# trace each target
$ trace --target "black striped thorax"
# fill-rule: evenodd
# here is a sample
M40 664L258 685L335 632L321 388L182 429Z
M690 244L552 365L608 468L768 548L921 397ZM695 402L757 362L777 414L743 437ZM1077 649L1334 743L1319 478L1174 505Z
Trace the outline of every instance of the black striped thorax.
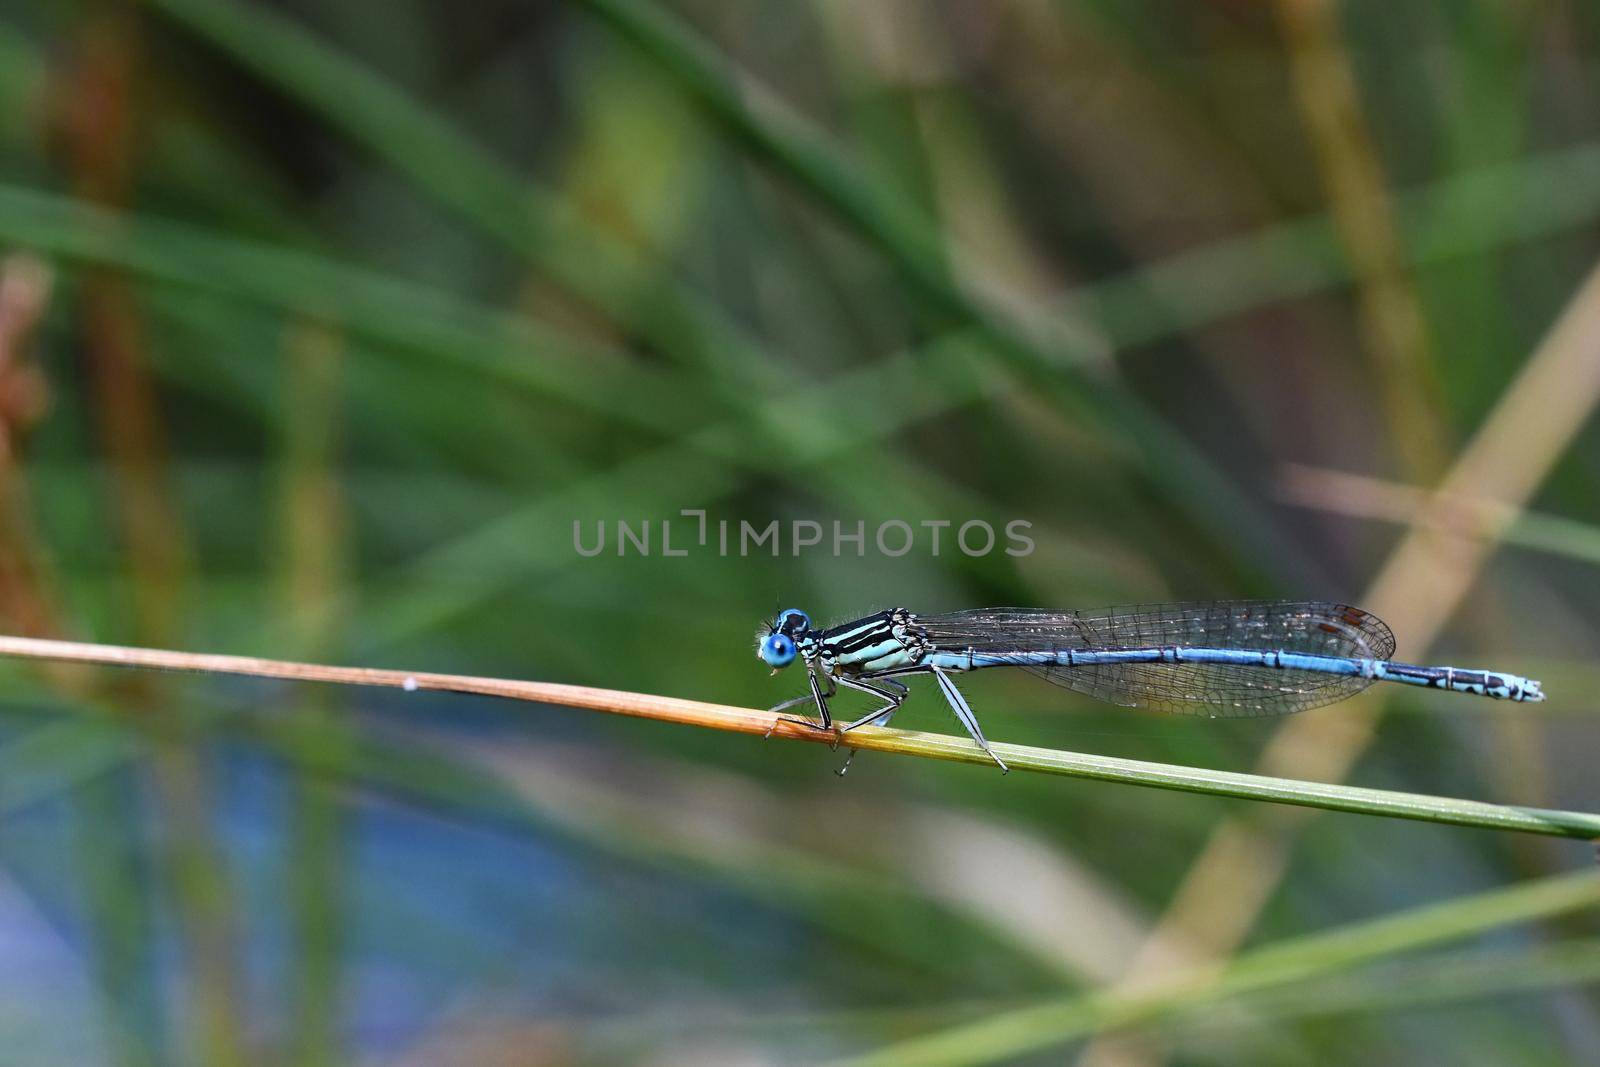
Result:
M892 608L821 631L809 631L798 638L797 645L800 653L808 662L814 660L826 671L842 670L854 673L865 668L881 669L888 661L903 666L918 662L927 649L926 634L913 613L903 608Z

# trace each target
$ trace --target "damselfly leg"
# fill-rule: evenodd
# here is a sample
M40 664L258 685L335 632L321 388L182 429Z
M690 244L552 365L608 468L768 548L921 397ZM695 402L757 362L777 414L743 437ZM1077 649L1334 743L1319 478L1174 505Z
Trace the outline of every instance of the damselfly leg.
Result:
M843 727L843 733L869 723L885 725L909 693L909 688L894 677L912 674L932 674L959 721L982 750L999 766L1003 773L1009 773L1009 767L994 752L981 731L975 715L947 672L934 665L919 665L914 667L897 669L869 676L870 680L862 679L854 680L841 676L840 681L855 688L876 694L886 701L886 705ZM893 686L894 693L884 691L880 686ZM841 771L841 775L849 767L848 759Z
M800 696L782 702L767 709L770 713L778 713L802 704L815 705L815 699L809 692ZM792 719L780 716L783 721L810 721L804 720Z
M866 724L886 725L909 693L908 687L892 678L879 678L881 686L865 681L842 676L837 680L842 684L882 699L884 704L840 729L841 735ZM836 773L842 777L848 770L856 754L853 748L846 760Z
M842 736L838 727L834 724L827 700L838 692L832 676L826 676L827 688L826 693L819 682L817 669L808 664L806 670L809 686L809 694L779 704L768 710L776 712L808 701L815 704L819 714L820 722L798 717L779 715L766 733L766 738L770 737L778 722L787 722L807 727L815 731L833 733L834 739L832 747L836 749Z
M963 696L945 671L937 667L929 667L957 718L984 752L989 755L1005 774L1009 772L1008 766L992 751L979 726L975 715Z
M883 705L841 728L841 732L848 732L861 726L871 724L884 726L901 705L909 691L903 684L891 679L873 679L883 683L882 687L864 680L853 679L842 675L838 680L841 684L876 697L884 701Z

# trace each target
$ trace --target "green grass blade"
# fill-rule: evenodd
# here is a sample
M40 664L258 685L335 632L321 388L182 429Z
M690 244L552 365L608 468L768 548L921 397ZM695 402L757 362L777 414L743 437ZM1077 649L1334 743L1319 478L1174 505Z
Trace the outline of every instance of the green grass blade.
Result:
M781 106L675 15L649 0L583 0L586 6L652 58L695 100L741 142L810 191L883 251L911 281L959 323L971 326L986 345L1036 389L1062 406L1064 413L1123 441L1133 462L1183 521L1193 524L1196 543L1208 543L1235 569L1234 582L1244 589L1259 585L1262 572L1292 560L1299 575L1315 571L1295 545L1279 534L1249 499L1156 412L1122 390L1097 386L1051 348L1023 332L1000 325L950 277L932 223L920 217L903 200L866 176L818 131Z
M523 316L486 308L437 289L381 274L319 254L216 235L202 228L152 217L115 214L82 202L24 188L0 185L0 237L52 255L116 267L148 279L278 308L317 320L338 323L400 351L420 351L441 362L664 432L679 425L662 413L692 397L686 382L635 363L627 368L636 389L617 390L612 351L546 328Z
M797 847L751 837L730 850L684 829L645 798L620 797L572 772L544 772L500 751L459 754L445 740L359 732L331 719L242 710L216 711L197 708L185 726L196 741L225 739L245 742L333 788L351 786L374 790L422 808L451 810L543 835L556 834L586 846L663 869L711 876L752 900L797 917L845 943L858 944L935 974L949 971L948 941L935 945L907 933L936 923L948 936L982 953L1015 952L1015 947L974 922L972 917L899 883ZM64 792L84 789L149 751L141 726L97 710L51 699L49 714L71 717L31 730L16 746L15 762L0 748L0 770L15 769L16 786L0 789L0 816L13 815ZM1059 973L1042 970L1033 958L1014 954L1007 963L1038 980L1059 980ZM864 901L859 908L840 910L835 904L842 897Z
M1296 1018L1377 1013L1476 999L1485 999L1562 986L1576 986L1600 982L1600 940L1584 939L1513 952L1454 952L1379 974L1366 972L1255 995L1246 1000L1252 1020L1276 1022Z
M341 131L412 182L427 195L460 214L488 239L509 249L627 329L639 331L660 350L688 365L736 373L741 362L762 362L767 357L718 309L608 232L590 223L560 196L512 168L446 118L392 82L267 7L224 0L151 0L152 6L188 28Z
M1155 1021L1223 998L1280 987L1435 944L1452 941L1500 927L1600 905L1600 874L1584 871L1539 880L1443 903L1425 906L1307 936L1289 939L1243 954L1228 966L1175 973L1140 991L1101 993L1038 1004L886 1047L869 1054L841 1062L840 1067L954 1067L1001 1062L1105 1030Z
M1287 502L1308 509L1407 526L1424 521L1439 521L1429 509L1433 497L1426 489L1362 475L1290 464L1283 468L1280 495ZM1592 564L1600 564L1600 527L1579 520L1541 512L1513 509L1498 501L1459 496L1450 501L1451 511L1446 525L1451 532L1466 533L1477 527L1493 531L1500 542Z
M912 284L947 314L963 322L981 322L987 317L956 284L947 266L945 244L935 225L895 192L866 178L824 136L733 66L707 42L659 5L625 0L584 0L584 5L657 62L684 91L744 145L812 193L888 257Z
M152 0L157 5L341 126L430 192L457 207L489 232L507 240L593 300L609 285L591 285L570 275L574 266L604 259L603 245L564 241L573 219L563 205L533 191L447 123L426 111L390 84L269 12L217 0ZM959 321L978 324L986 346L1026 371L1033 385L1068 405L1074 416L1104 427L1127 443L1128 452L1169 499L1196 518L1219 552L1250 572L1265 562L1296 558L1295 545L1273 535L1270 523L1237 521L1254 506L1170 427L1132 396L1079 374L1067 360L1037 349L1026 338L988 324L984 311L948 282L943 285ZM722 364L724 348L740 343L715 314L680 301L674 318L652 337L672 352L681 337L705 337L709 342L701 363ZM659 43L693 70L703 59L671 23L662 23L670 32ZM912 256L899 265L931 283L938 274L902 234L890 246ZM824 184L823 189L864 188L849 170L830 165L832 176L845 184ZM636 292L657 292L661 287L628 282L623 287ZM1240 541L1257 542L1256 551L1235 550ZM572 254L549 255L551 248L568 248Z
M1349 281L1350 267L1340 254L1330 218L1320 215L1269 227L1179 253L1088 285L1068 296L1063 308L1094 320L1119 347L1146 344L1280 302L1311 295ZM1548 236L1591 223L1600 211L1600 145L1584 143L1507 163L1467 171L1400 193L1396 198L1410 266L1430 265Z

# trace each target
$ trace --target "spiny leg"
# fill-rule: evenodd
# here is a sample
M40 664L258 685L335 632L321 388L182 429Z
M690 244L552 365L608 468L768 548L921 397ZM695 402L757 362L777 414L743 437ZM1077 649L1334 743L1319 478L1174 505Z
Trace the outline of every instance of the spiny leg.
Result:
M809 684L807 693L784 701L767 709L769 712L776 713L801 704L812 704L822 709L823 717L827 717L826 705L820 701L816 694L816 685L811 676L811 668L808 664L806 668ZM825 676L827 684L826 692L822 695L830 699L835 695L837 688L834 679L830 676ZM788 721L815 726L815 722L780 716L780 721Z
M878 674L871 675L871 681L858 679L859 684L854 686L870 692L886 701L886 705L843 727L841 732L846 732L867 724L887 725L889 718L903 704L910 692L909 687L897 680L897 676L928 673L929 668L922 666L900 668ZM893 692L883 691L882 686L892 687Z
M778 722L782 721L804 726L819 732L829 732L836 736L832 748L837 748L841 734L833 722L827 701L837 690L832 677L828 676L828 693L824 693L818 680L816 668L807 662L807 675L810 692L809 697L803 697L785 702L770 710L776 711L803 702L808 699L814 702L819 712L820 722L788 716L778 716L765 734L769 739Z
M814 704L814 699L809 692L782 702L767 709L770 713L777 713L801 704ZM779 717L786 721L797 721L784 717Z
M890 680L886 683L892 686L899 692L894 692L864 680L841 676L838 680L841 684L880 698L886 703L840 729L842 733L848 732L860 726L871 723L886 724L888 720L901 705L909 691L903 684Z
M1009 768L992 750L983 735L974 714L964 698L946 672L938 667L929 667L958 719L983 751L988 754L1005 773L1009 773Z
M867 681L840 676L838 680L841 684L878 697L885 701L884 705L871 711L866 715L839 729L841 734L870 723L886 724L904 700L909 691L903 684L891 679L881 679L899 692L893 692ZM843 764L836 772L840 777L844 776L853 760L857 750L852 749Z

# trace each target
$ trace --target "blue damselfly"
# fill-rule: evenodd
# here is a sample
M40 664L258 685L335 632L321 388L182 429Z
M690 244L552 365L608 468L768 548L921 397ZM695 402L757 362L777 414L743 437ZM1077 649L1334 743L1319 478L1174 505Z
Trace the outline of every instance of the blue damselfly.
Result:
M1333 602L1257 600L1162 604L1063 612L1018 608L980 609L925 616L897 607L819 631L802 610L786 609L757 633L757 655L776 672L799 659L805 668L810 692L772 708L775 712L806 703L814 704L820 721L792 720L817 729L842 733L866 724L886 724L910 693L902 677L931 674L962 726L1004 771L951 676L991 667L1020 667L1056 684L1114 704L1209 717L1261 717L1297 712L1351 697L1378 680L1533 703L1544 699L1538 681L1496 671L1411 665L1390 660L1397 644L1390 628L1370 612ZM836 727L828 703L842 684L883 702L860 719Z

